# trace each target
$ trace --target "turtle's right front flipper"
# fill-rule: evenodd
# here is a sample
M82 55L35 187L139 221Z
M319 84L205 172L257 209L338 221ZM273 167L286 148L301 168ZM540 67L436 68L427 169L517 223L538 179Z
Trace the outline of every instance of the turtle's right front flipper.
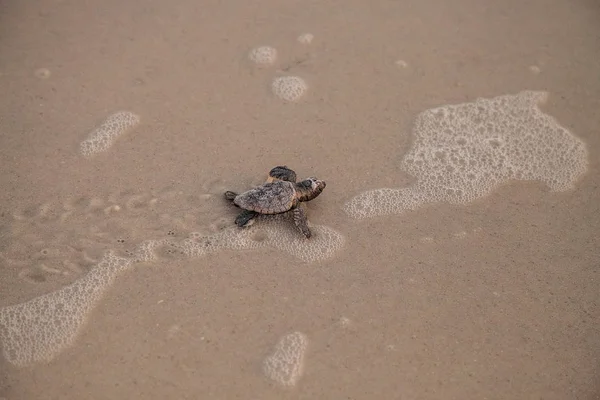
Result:
M295 224L302 233L307 239L312 236L311 232L308 226L308 222L306 212L302 206L299 206L290 211L293 213L293 219Z
M244 227L249 225L252 220L257 216L260 214L256 212L249 210L243 210L238 216L235 221L236 225L240 227Z

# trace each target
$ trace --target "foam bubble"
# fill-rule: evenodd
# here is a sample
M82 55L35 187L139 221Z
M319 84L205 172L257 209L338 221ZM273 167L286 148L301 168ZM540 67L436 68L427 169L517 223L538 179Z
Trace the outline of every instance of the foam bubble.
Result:
M117 137L136 125L140 122L139 116L133 113L126 111L121 111L111 115L97 128L90 133L87 139L80 143L80 151L83 156L88 157L95 155L97 153L105 151L112 146Z
M34 76L35 76L40 79L47 79L50 77L51 73L49 69L45 68L39 68L34 72Z
M86 276L59 290L33 299L24 303L0 308L0 339L4 355L7 360L16 366L24 366L37 362L48 362L65 348L72 344L85 321L86 317L118 274L133 264L131 259L119 257L109 251L104 257Z
M263 363L263 372L265 376L277 383L284 386L294 386L303 374L305 353L308 345L308 340L305 334L298 332L293 332L282 337L275 347L273 353L266 358Z
M252 49L248 55L249 60L259 65L269 65L274 64L277 58L277 51L275 48L268 46L261 46Z
M310 33L305 33L298 36L297 41L302 44L310 44L314 38L314 35Z
M529 68L530 72L537 75L538 74L541 72L541 68L539 66L535 65L530 65Z
M454 204L465 204L487 195L499 185L512 180L537 180L543 182L553 191L564 191L572 189L575 183L587 170L587 150L584 143L550 116L541 111L537 105L547 99L547 92L525 91L515 95L507 95L489 99L479 99L472 103L444 106L427 110L418 115L413 131L415 138L413 146L403 159L402 168L417 179L416 183L408 188L370 190L360 194L346 203L344 208L347 213L356 218L399 213L432 202L446 202Z
M286 101L293 102L298 100L304 95L308 88L306 82L301 78L297 76L283 76L275 78L272 83L272 91L274 95L281 99Z

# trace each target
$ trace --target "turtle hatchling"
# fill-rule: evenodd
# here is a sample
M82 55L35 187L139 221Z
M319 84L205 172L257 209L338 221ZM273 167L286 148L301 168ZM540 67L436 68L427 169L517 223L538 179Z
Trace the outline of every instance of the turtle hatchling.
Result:
M225 198L243 210L234 221L240 227L247 226L258 214L266 214L271 215L292 212L294 223L306 238L311 238L311 232L309 228L305 209L300 204L314 199L327 187L324 181L311 177L296 183L296 173L285 166L278 166L271 170L266 182L260 186L240 194L230 191L225 192Z

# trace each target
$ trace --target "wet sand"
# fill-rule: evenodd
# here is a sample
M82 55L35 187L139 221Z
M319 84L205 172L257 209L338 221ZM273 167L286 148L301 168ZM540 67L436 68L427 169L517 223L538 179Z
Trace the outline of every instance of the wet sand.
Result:
M282 248L224 249L191 258L163 251L156 260L137 262L119 274L91 308L72 343L50 360L19 367L5 358L0 360L0 397L8 399L224 398L565 399L599 399L597 276L600 221L598 163L600 108L599 6L587 1L481 3L472 0L405 2L257 2L232 4L184 1L143 3L50 1L4 5L0 20L0 83L3 89L0 146L0 308L23 303L84 279L108 248L124 256L145 239L185 240L193 231L211 238L231 228L237 212L221 198L223 190L242 190L261 183L272 166L287 164L301 177L316 176L328 182L325 192L307 205L311 225L340 233L344 246L316 261L307 262ZM567 191L555 192L538 181L509 181L467 205L427 204L413 211L358 220L344 212L344 204L367 189L407 187L416 180L402 169L402 160L414 144L413 125L418 114L431 108L518 93L524 90L546 91L550 97L540 108L585 144L589 155L586 173ZM298 380L285 387L267 378L262 367L282 336L300 331L308 340ZM140 115L140 123L117 138L107 150L87 159L80 152L80 143L111 114L124 110ZM287 74L302 77L309 88L298 102L284 102L271 93L271 80ZM275 64L259 67L248 59L250 49L264 45L278 49ZM296 40L304 32L315 36L309 44Z

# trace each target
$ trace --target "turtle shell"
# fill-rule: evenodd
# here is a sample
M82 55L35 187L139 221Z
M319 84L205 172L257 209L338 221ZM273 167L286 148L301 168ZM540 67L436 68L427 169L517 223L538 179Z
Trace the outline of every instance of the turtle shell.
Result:
M254 211L263 214L277 214L289 211L295 204L297 200L295 187L293 183L285 181L275 181L277 182L267 183L243 193L239 194L234 200L234 204L243 209Z

